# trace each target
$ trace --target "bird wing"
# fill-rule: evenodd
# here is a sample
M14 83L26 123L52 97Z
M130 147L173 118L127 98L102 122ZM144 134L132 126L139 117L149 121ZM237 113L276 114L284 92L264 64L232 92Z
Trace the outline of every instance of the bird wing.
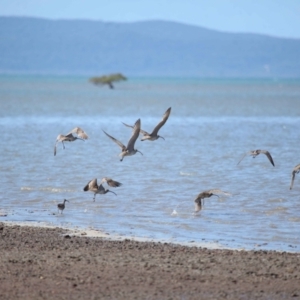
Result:
M164 114L161 121L159 122L153 130L151 134L152 135L157 135L157 134L161 127L165 124L168 119L171 112L171 107L169 107Z
M104 181L105 182L111 187L118 187L122 185L122 183L115 181L110 178L104 177L103 179L102 177L101 185Z
M61 142L65 140L66 136L62 134L59 134L56 139L56 143L59 142Z
M57 141L54 146L54 156L56 156L56 150L57 146L56 148L57 144Z
M195 208L194 211L197 212L198 212L202 209L201 198L199 202L198 200L197 203L195 199L195 205L194 203Z
M245 156L250 155L251 155L252 151L248 151L250 152L245 153L243 156L237 164L238 166L239 164L245 157Z
M96 178L88 182L86 186L85 186L83 190L86 191L93 190L91 189L96 188L98 187L97 183L97 179Z
M148 135L149 135L149 133L141 129L140 130L140 134L145 135L143 136ZM125 126L132 128L133 128L135 127L122 122Z
M125 125L126 127L133 128L135 127L130 125L129 125L123 122L122 121L123 125Z
M110 135L103 130L103 132L117 144L122 150L123 151L127 150L126 149L125 145Z
M66 135L61 137L61 141L66 141L64 140L69 141L74 141L75 140L75 136L71 133L69 133Z
M139 135L141 122L139 118L135 123L132 133L131 137L128 142L127 146L127 150L131 151L134 150L134 145Z
M204 193L202 192L200 193L199 193L195 200L194 199L195 203L196 203L200 201L200 205L201 203L201 199L203 199L204 195Z
M269 152L269 151L264 150L260 150L260 154L261 153L265 154L273 166L275 166L274 162L270 153Z
M64 139L65 141L65 136L61 134L59 134L56 139L56 141L54 147L54 156L56 156L57 144L58 143L63 141Z
M217 194L221 193L228 196L232 196L232 194L228 192L223 191L219 189L212 189L207 191L208 193Z
M292 176L290 187L290 191L292 189L295 177L296 172L293 170L292 175Z
M76 127L68 133L68 135L73 133L77 134L77 136L83 139L88 139L88 135L86 134L84 130L83 131L80 127Z

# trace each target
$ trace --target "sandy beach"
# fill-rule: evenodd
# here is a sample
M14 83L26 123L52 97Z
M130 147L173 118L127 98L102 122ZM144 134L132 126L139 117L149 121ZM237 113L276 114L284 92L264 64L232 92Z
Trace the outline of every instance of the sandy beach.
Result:
M11 225L0 223L0 252L0 275L1 299L281 299L300 298L300 253L266 251L214 250L203 248L182 246L164 243L140 242L130 240L118 241L82 236L75 236L66 230L59 228L48 228Z

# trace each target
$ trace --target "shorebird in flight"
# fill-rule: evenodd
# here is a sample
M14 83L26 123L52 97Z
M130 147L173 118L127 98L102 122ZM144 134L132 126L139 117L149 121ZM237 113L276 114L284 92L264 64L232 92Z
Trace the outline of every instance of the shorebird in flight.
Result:
M76 127L66 135L61 134L57 137L54 148L54 157L56 154L56 148L58 143L61 142L63 146L63 149L65 149L64 141L65 142L72 142L78 139L83 141L87 139L88 139L88 135L79 127ZM73 133L76 134L78 135L76 136L74 136Z
M141 129L140 128L140 132L143 136L141 139L141 141L147 140L152 141L156 140L159 138L165 139L162 136L158 135L158 132L163 125L165 124L168 119L171 112L171 107L167 109L167 110L164 114L161 121L159 122L153 130L152 133L149 133ZM133 128L133 126L126 124L122 122L125 126Z
M57 205L58 209L58 213L60 210L62 215L64 208L65 210L65 202L70 202L68 200L64 199L64 202Z
M125 156L131 156L135 154L138 152L142 154L143 155L139 150L135 149L134 150L134 145L138 137L140 130L140 119L138 119L135 124L133 128L132 134L128 142L127 147L122 143L107 133L103 130L104 133L110 138L120 147L122 151L119 155L121 157L120 161L122 161Z
M295 177L295 175L299 173L300 171L300 164L299 164L295 166L292 172L292 177L291 181L290 190L292 189Z
M265 150L261 150L257 149L259 150L254 150L250 151L245 154L244 155L238 163L237 165L243 160L245 156L249 155L253 157L254 158L260 154L262 153L266 155L272 165L275 166L274 162L271 155L269 151Z
M212 190L207 190L202 192L199 194L198 195L194 201L195 203L195 212L199 212L202 208L202 199L204 202L204 197L205 198L209 198L214 195L215 196L219 197L218 193L219 194L221 193L225 195L229 196L233 195L231 193L225 192L219 189L210 189ZM203 201L203 205L204 203Z
M108 192L115 193L113 194L118 195L114 192L109 190L110 189L106 189L103 187L103 183L106 182L109 186L114 187L119 187L123 184L122 183L115 181L110 178L104 177L101 181L99 185L97 183L97 178L94 179L88 182L86 186L85 186L83 190L85 191L89 191L94 193L93 201L95 202L96 193L97 194L105 194Z

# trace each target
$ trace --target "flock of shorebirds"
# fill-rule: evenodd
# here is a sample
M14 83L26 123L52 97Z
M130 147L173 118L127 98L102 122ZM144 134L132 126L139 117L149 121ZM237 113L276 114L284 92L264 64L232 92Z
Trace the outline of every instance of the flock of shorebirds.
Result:
M126 146L121 142L103 130L104 134L117 144L121 148L120 161L123 161L124 157L133 155L138 152L143 155L140 151L134 148L136 141L140 134L142 135L141 141L154 141L160 138L165 139L157 133L169 118L171 111L171 107L169 107L164 114L160 122L155 127L151 133L149 133L141 129L141 122L139 118L133 126L123 123L127 127L132 128L132 134ZM93 202L95 199L97 194L105 194L109 192L116 194L116 193L108 189L103 186L104 183L111 187L119 187L123 184L108 177L104 177L98 185L97 178L90 180L83 189L83 191L89 191L94 193ZM57 144L61 142L64 150L65 148L64 142L72 142L76 140L87 140L88 136L84 130L79 127L76 127L66 135L61 134L57 137L54 148L54 157L57 152ZM219 193L229 197L233 194L217 189L204 190L199 194L194 201L195 206L194 213L198 212L201 210L204 203L204 199L213 196L219 197ZM252 156L254 158L260 154L264 154L273 166L275 166L273 159L269 151L265 150L251 150L243 155L238 164L248 155ZM292 177L290 187L292 190L296 174L300 173L300 164L297 164L292 171ZM70 202L64 198L64 202L57 205L59 211L62 213L65 208L65 202Z

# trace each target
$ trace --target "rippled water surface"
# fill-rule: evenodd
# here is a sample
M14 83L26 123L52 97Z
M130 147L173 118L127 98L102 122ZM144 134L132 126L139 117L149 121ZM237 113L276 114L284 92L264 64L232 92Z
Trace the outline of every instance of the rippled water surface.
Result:
M47 77L1 76L0 81L0 123L2 131L0 175L1 175L0 211L0 221L43 221L54 225L98 229L110 234L155 239L180 243L197 242L216 242L223 246L250 249L270 249L300 252L300 178L296 177L293 190L289 190L292 168L300 162L299 142L300 128L300 81L250 80L144 79L131 79L127 82L116 84L116 90L91 85L86 78L74 77ZM132 131L121 123L133 124L140 117L143 130L150 131L159 122L164 112L171 106L171 116L159 133L165 138L152 142L138 140L135 147L143 153L124 158L123 162L119 161L120 148L105 135L102 129L126 144ZM117 194L97 195L94 203L92 193L82 191L89 179L110 177L123 183L121 187L113 189ZM58 145L57 156L52 155L57 134L67 133L76 126L82 127L89 135L89 140L66 143L66 150ZM206 200L201 212L194 215L194 199L202 190L217 188L230 192L233 196L212 197ZM237 167L238 162L245 152L256 149L268 149L276 162L274 168L263 153L254 159L248 155ZM64 198L69 200L63 215L57 215L57 206Z

